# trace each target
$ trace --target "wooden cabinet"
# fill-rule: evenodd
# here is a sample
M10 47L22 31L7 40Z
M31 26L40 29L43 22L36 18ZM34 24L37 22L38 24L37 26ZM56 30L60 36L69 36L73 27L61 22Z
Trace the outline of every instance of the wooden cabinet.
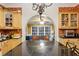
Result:
M59 7L59 21L58 19L59 22L59 26L58 24L59 28L59 36L62 37L67 38L65 37L70 37L71 39L71 37L75 38L79 38L79 5L72 7Z
M16 29L14 28L19 29L23 28L22 27L21 24L22 26L21 22L22 24L22 9L20 7L14 8L16 7L12 7L6 8L7 7L3 8L3 6L0 6L0 28L2 29L6 28L11 29Z
M70 27L77 27L78 26L77 23L78 25L77 20L77 14L75 13L76 14L71 14L70 17Z
M22 28L21 24L22 26L21 22L22 24L22 14L19 12L14 12L12 13L13 15L13 27L18 28L16 29L21 29Z

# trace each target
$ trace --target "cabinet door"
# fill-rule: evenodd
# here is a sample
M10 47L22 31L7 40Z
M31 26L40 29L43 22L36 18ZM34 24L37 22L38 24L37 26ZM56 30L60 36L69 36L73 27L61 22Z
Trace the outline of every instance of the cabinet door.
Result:
M69 14L61 14L61 27L68 27L69 25Z
M0 8L0 28L5 27L4 16L4 12L2 8Z
M13 27L18 28L16 29L21 29L22 27L22 17L21 13L14 12L12 13L13 15Z
M70 27L76 28L77 26L77 14L70 14Z

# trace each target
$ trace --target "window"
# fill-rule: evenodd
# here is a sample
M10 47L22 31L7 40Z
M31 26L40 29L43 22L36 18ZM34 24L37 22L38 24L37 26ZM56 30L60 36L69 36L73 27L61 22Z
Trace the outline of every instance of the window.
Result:
M37 35L37 27L32 27L32 35Z
M51 34L50 33L50 26L44 27L38 26L40 27L32 27L32 35L34 36L38 35L39 36L43 36Z
M39 27L39 36L44 36L44 27Z
M49 35L50 33L50 27L45 27L45 35Z
M8 11L5 15L5 25L9 27L13 26L12 25L12 14L9 12Z

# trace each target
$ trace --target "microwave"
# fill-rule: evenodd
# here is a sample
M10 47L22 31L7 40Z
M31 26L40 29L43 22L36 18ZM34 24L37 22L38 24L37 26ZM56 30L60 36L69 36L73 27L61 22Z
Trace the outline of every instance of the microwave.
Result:
M75 37L75 35L74 31L70 31L68 30L66 31L65 32L65 37Z

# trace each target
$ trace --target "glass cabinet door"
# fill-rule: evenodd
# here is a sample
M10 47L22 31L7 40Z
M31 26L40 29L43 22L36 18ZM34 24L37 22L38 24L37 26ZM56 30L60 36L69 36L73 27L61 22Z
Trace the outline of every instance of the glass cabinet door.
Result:
M12 13L8 12L6 12L5 15L5 25L9 27L13 26L12 25Z
M61 26L66 27L68 26L69 19L69 15L67 14L61 14Z
M71 18L70 21L71 24L69 25L72 27L77 27L77 14L71 14L70 17Z

